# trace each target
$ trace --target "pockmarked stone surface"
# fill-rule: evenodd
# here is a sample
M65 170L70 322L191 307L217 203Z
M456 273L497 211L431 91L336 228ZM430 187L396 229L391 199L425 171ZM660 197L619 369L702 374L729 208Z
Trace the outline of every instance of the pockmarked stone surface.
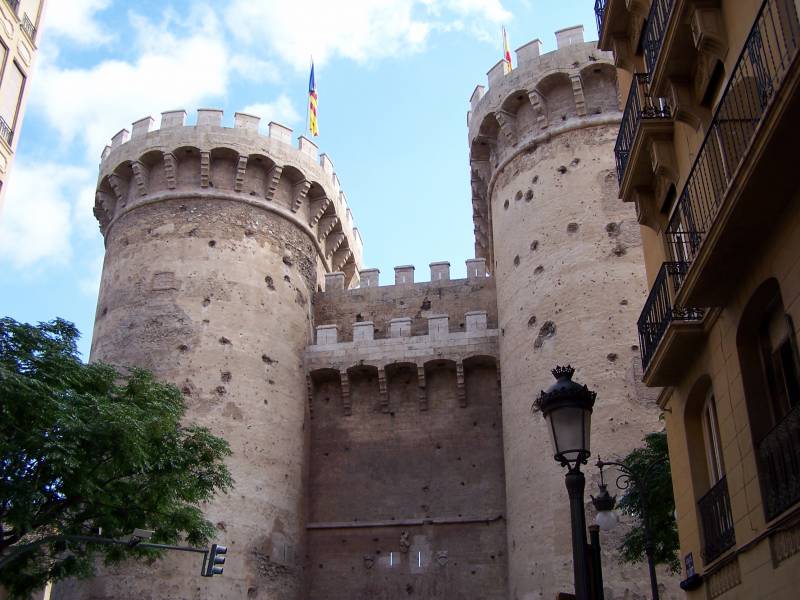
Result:
M198 110L197 125L185 126L185 111L164 112L159 129L149 117L118 133L103 153L95 209L107 246L90 358L124 366L143 366L179 386L189 407L187 419L206 425L231 443L234 490L203 508L217 529L214 540L229 547L224 575L203 580L192 557L170 556L141 576L141 566L127 563L84 582L64 582L55 587L54 598L249 598L279 600L424 599L541 600L572 589L570 526L562 469L554 462L543 418L530 412L533 399L551 383L550 368L569 363L577 368L576 378L599 392L593 419L593 454L623 456L659 425L654 399L641 384L635 321L646 294L639 228L634 212L617 199L613 149L621 115L615 70L608 54L583 41L581 27L558 31L558 50L541 55L538 39L517 50L517 68L505 76L500 63L488 72L489 87L476 87L468 114L475 257L466 261L466 279L451 278L449 261L430 262L430 276L404 264L388 275L364 267L362 242L330 158L302 135L294 146L290 129L273 122L262 136L257 117L236 113L233 128L223 127L221 110ZM650 592L645 569L619 565L616 550L626 527L603 535L606 599L643 598ZM587 518L593 519L588 493L596 493L597 472L587 467ZM674 580L661 573L665 599L679 597Z

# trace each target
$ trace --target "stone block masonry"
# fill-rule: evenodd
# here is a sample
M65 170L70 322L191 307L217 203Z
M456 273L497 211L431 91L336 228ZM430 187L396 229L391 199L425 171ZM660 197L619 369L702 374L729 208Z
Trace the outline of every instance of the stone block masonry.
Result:
M657 412L635 381L638 352L635 319L646 293L636 217L616 200L613 147L620 114L615 70L609 56L583 40L580 26L558 31L558 51L542 54L539 39L518 49L518 68L506 76L498 66L489 71L489 87L476 87L468 116L475 257L466 261L467 278L451 279L449 262L431 262L428 282L410 265L395 267L391 285L381 285L379 270L363 268L361 240L331 158L278 122L261 131L259 117L237 112L228 128L222 110L200 109L192 126L183 110L163 112L159 129L148 116L116 134L103 152L94 209L107 245L90 358L120 365L139 365L178 385L187 399L188 419L207 425L230 442L236 489L203 509L218 529L214 539L230 547L224 576L198 582L195 568L181 557L169 557L142 579L139 564L101 572L95 580L58 584L53 598L250 598L266 600L395 600L399 598L482 600L540 600L571 589L571 552L563 473L552 459L545 425L529 411L536 393L550 384L550 368L572 362L581 380L599 391L593 430L594 451L610 457L624 454L657 426ZM645 595L645 570L617 566L616 539L604 539L607 600Z
M572 588L570 522L562 469L553 461L549 437L541 416L531 414L531 405L538 392L552 384L551 367L571 363L577 370L576 378L598 392L592 426L593 455L622 456L640 444L645 433L659 429L658 412L649 395L640 398L634 367L638 358L637 316L647 294L639 230L633 208L618 202L613 150L621 117L615 71L610 53L598 51L594 42L584 43L580 27L557 31L558 50L540 55L537 43L518 50L519 67L506 76L490 71L488 90L480 85L472 97L468 120L476 255L485 258L496 287L498 342L502 383L508 526L509 594L515 600L547 599ZM646 570L618 564L617 540L604 535L605 595L608 600L648 594ZM593 515L588 493L596 489L597 470L587 467L587 510L589 521ZM678 597L675 578L659 577L668 587L664 597Z
M126 132L116 135L101 162L95 209L107 246L90 358L122 366L138 365L179 386L187 400L187 419L206 425L229 442L234 453L228 462L236 483L232 492L203 508L216 527L215 541L230 547L224 576L202 581L202 598L304 599L306 591L306 543L305 478L308 462L308 414L306 378L300 367L305 349L313 339L312 298L330 272L338 272L341 287L356 285L361 265L361 242L329 158L318 159L315 145L301 137L299 147L290 146L291 130L272 122L267 137L258 132L258 118L237 113L234 128L222 127L222 111L207 109L198 111L197 125L186 126L184 110L163 113L160 129L152 130L153 119L146 118L135 123L129 140ZM57 585L55 598L185 598L199 591L198 567L179 557L169 556L143 579L140 564L106 571L93 580Z

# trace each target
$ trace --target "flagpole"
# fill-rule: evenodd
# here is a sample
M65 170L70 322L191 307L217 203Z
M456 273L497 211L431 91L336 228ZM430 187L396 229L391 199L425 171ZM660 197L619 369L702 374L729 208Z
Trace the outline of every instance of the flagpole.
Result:
M310 104L309 91L307 91L306 96L306 106L307 110L306 123L306 137L310 137L310 118L309 120L310 114ZM313 55L310 55L310 69L313 65Z

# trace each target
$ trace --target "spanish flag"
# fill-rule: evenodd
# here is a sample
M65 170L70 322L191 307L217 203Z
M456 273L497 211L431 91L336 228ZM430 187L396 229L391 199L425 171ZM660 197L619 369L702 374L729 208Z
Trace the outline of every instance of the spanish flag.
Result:
M308 129L313 136L318 136L319 134L317 115L317 104L318 98L314 72L314 64L312 58L309 84L308 115Z
M506 27L502 27L503 45L504 54L503 58L504 66L504 74L508 74L513 70L511 55L508 40L507 32L505 28Z

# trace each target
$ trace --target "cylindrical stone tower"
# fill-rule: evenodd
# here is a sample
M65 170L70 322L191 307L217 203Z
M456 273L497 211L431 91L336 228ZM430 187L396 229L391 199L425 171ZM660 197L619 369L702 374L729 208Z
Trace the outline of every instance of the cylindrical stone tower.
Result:
M540 56L538 39L517 50L518 67L504 76L502 61L488 72L489 87L478 86L472 97L469 121L476 256L485 257L496 280L502 373L503 417L508 513L509 590L511 600L549 599L573 586L569 509L562 468L553 460L551 445L542 416L530 414L534 397L553 382L550 369L568 363L577 369L576 379L598 391L592 427L592 453L620 457L640 444L645 433L659 428L657 409L641 384L636 320L647 293L635 210L618 200L613 149L621 117L615 67L610 53L598 51L594 42L584 43L582 26L557 32L558 50ZM615 551L625 526L603 536L606 600L626 597L649 590L646 569L619 566ZM594 517L588 494L597 494L597 469L591 464L584 469L587 475L587 521ZM669 582L661 569L661 580Z
M237 113L234 128L222 127L222 111L198 110L197 126L185 126L183 110L163 114L160 129L153 131L150 117L134 123L131 136L123 129L102 155L95 210L105 239L106 251L90 359L144 367L182 388L188 407L187 420L206 425L229 442L234 453L228 461L236 487L206 507L206 516L217 526L216 541L229 547L224 576L200 579L200 557L171 555L146 571L138 564L102 571L93 581L61 584L55 595L60 598L256 599L297 600L303 597L305 506L303 490L307 455L306 384L301 357L312 336L311 296L323 284L325 272L344 271L346 284L355 284L361 264L361 241L330 161L305 137L294 148L291 130L270 122L268 135L259 134L259 118Z

